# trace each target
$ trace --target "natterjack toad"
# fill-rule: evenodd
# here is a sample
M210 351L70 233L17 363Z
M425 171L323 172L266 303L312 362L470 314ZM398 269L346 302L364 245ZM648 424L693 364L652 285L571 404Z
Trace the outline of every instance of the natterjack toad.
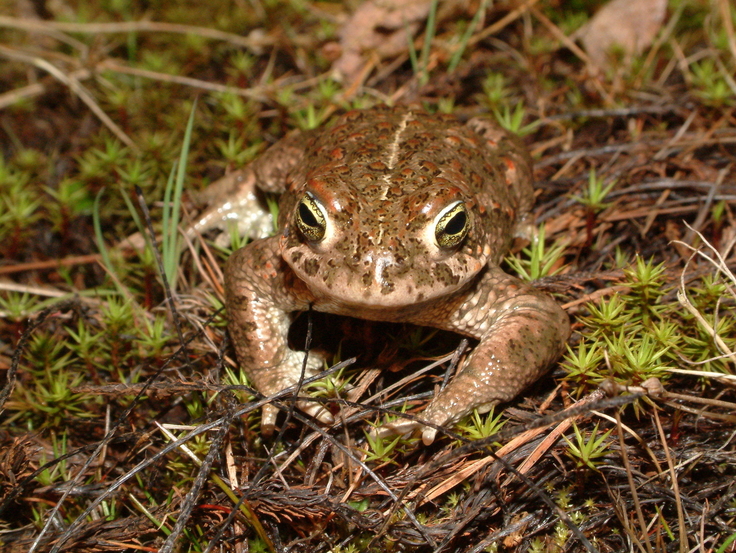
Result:
M255 187L281 195L277 235L255 240L231 255L225 267L225 289L230 331L240 364L260 392L267 396L299 382L304 354L288 348L287 335L293 313L309 309L377 321L405 322L448 330L476 338L479 342L447 387L437 394L419 418L439 426L453 423L476 408L482 413L498 403L510 400L541 375L560 354L569 335L569 318L552 298L498 268L519 224L534 202L530 158L513 137L484 119L472 119L465 126L449 115L431 115L412 108L378 108L344 114L331 128L291 135L274 145L263 156L228 181L233 196L206 215L217 217L253 200ZM317 403L298 406L328 423L332 416ZM263 428L272 431L278 410L269 405L263 411ZM311 352L306 376L322 370L323 359ZM393 424L391 430L404 434L421 424L406 421ZM423 441L431 444L437 431L424 426Z

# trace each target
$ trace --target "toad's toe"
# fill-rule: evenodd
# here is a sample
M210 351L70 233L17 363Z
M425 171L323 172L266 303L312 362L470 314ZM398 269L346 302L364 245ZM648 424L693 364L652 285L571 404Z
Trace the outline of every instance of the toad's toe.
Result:
M305 402L301 401L297 405L300 410L316 419L321 423L326 425L334 423L334 417L322 404L314 402Z

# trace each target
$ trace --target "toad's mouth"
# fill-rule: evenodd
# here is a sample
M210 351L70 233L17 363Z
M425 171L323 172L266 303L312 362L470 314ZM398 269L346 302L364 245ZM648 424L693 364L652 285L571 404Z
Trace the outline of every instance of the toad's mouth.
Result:
M463 255L456 255L447 259L430 261L425 259L422 263L410 263L404 260L397 260L390 256L363 257L360 263L352 263L335 256L324 257L301 250L286 250L283 257L299 279L305 283L317 301L347 308L374 309L400 308L426 302L449 295L462 288L482 270L485 260Z

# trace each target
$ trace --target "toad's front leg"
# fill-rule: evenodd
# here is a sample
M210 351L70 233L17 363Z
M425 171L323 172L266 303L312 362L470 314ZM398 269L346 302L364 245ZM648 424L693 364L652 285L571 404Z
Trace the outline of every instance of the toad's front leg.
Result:
M272 395L298 383L301 376L305 353L289 349L287 339L292 312L308 309L310 300L305 287L293 274L278 253L278 236L266 239L256 240L232 254L225 265L225 296L229 323L228 328L235 347L239 363L257 390L266 396ZM267 435L273 431L278 409L271 404L263 407L262 430ZM300 403L299 408L325 422L331 422L331 415L317 403ZM313 376L322 370L323 360L314 353L310 353L305 377Z
M255 239L268 237L273 229L273 219L262 193L279 194L284 192L288 174L301 160L304 153L303 145L306 139L307 133L293 132L280 140L250 164L243 168L229 173L194 196L197 204L208 206L193 222L187 229L187 233L191 238L218 228L223 233L215 240L218 245L224 247L229 243L230 226L234 226L241 237L246 236Z
M467 295L445 328L475 337L481 340L457 375L433 400L419 418L439 426L451 424L476 409L480 412L487 412L496 404L509 401L541 376L562 352L570 331L569 319L564 310L548 295L496 268L489 268L473 291ZM426 445L435 439L436 430L426 426L422 436ZM417 423L397 423L393 429L402 433Z

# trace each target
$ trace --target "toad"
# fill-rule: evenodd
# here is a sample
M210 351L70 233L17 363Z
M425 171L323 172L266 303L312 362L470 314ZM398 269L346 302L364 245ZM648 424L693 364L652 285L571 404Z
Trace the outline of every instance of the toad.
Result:
M309 309L377 321L404 322L447 330L474 338L479 342L447 386L436 394L419 418L435 425L450 425L476 409L481 412L508 401L541 376L562 351L570 330L568 316L549 295L502 271L499 265L533 204L531 159L516 138L482 117L462 124L450 115L431 115L419 109L399 107L350 111L336 120L330 128L288 135L228 181L229 195L199 221L200 229L211 225L212 218L235 218L241 223L241 207L253 201L255 188L280 195L277 235L254 240L231 255L225 265L225 287L229 329L240 365L260 392L268 396L299 382L305 353L290 349L286 337L294 313ZM421 427L425 445L435 440L436 430L417 421L404 420L391 424L387 431L404 434ZM333 416L318 403L300 402L297 407L327 423ZM262 427L267 432L273 430L278 410L269 404L263 410ZM319 373L325 361L320 355L309 352L306 377Z

